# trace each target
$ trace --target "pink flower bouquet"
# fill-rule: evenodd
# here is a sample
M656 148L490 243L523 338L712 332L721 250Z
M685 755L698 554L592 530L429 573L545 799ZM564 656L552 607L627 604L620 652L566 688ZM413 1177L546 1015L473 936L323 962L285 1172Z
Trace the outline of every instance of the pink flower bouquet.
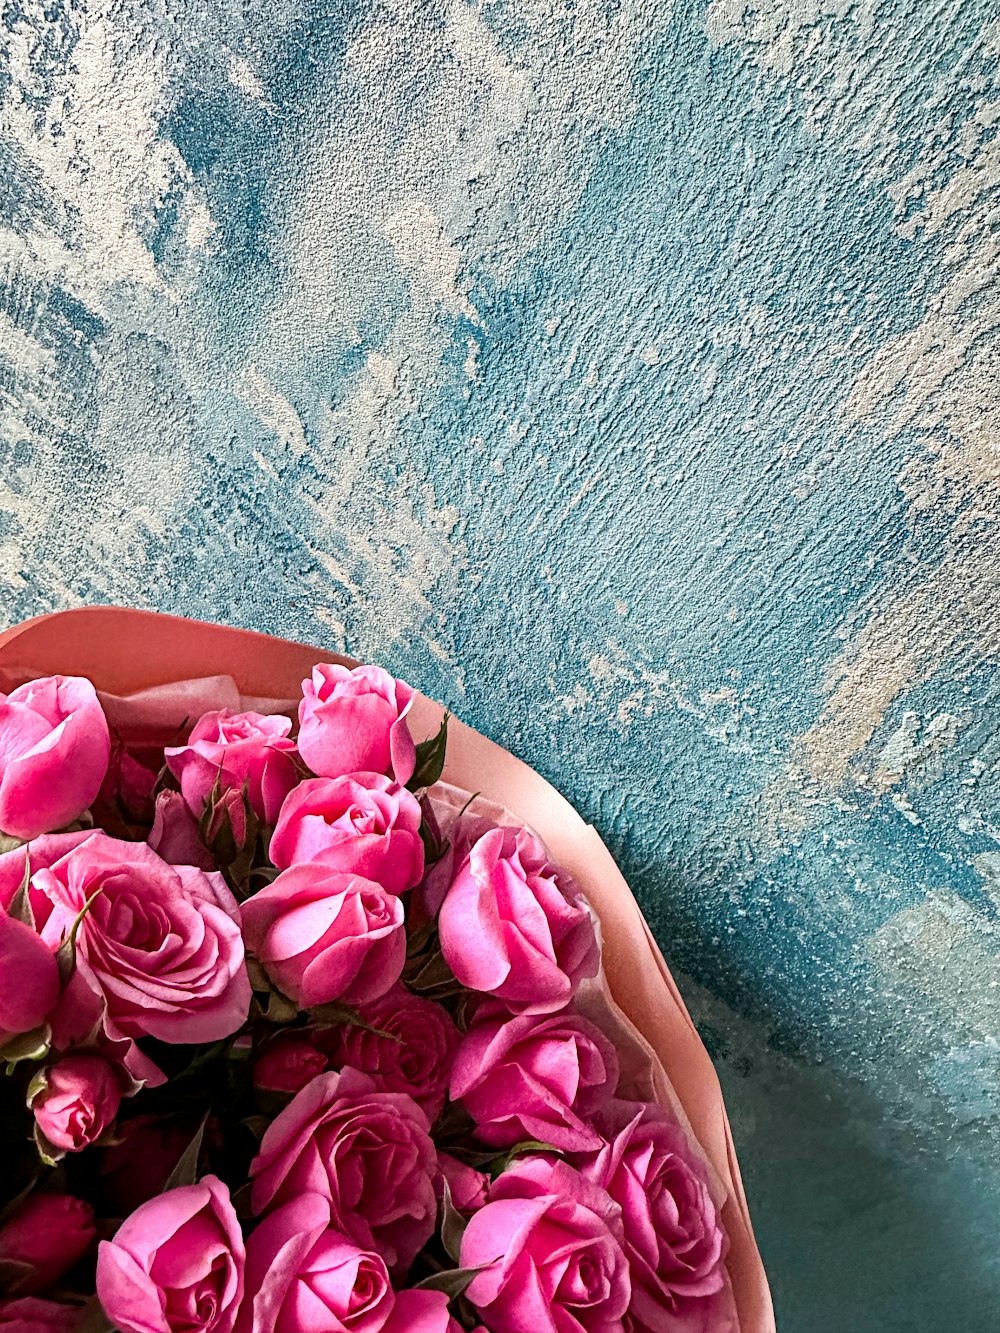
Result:
M0 1330L162 1333L772 1333L773 1318L715 1074L632 896L599 838L537 774L384 671L255 634L137 612L98 608L41 618L0 635L0 854L0 1119L7 1158L0 1193Z

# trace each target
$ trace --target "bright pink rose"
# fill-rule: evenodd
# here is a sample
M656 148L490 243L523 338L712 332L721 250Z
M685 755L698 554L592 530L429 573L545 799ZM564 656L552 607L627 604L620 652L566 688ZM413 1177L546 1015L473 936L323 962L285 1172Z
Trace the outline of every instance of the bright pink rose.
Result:
M58 1002L60 988L58 969L54 954L48 945L27 925L0 911L0 1041L1 1045L10 1035L30 1032L41 1025Z
M596 1026L579 1015L567 1013L549 1016L489 1016L476 1020L464 1037L455 1058L450 1085L451 1100L461 1100L477 1125L476 1136L486 1145L506 1148L528 1139L540 1140L560 1150L574 1152L597 1148L602 1140L590 1121L594 1111L614 1094L618 1078L618 1060L614 1046Z
M241 793L245 785L250 806L262 822L273 826L283 802L298 780L294 757L297 748L289 736L291 720L279 715L264 715L253 712L237 713L225 709L204 714L193 729L185 746L166 748L164 753L167 766L180 783L182 794L192 814L198 819L218 782L221 793L234 789Z
M312 1044L305 1033L298 1031L280 1032L269 1040L253 1064L252 1079L254 1087L260 1090L291 1093L298 1092L317 1075L326 1071L328 1066L326 1056Z
M350 1068L338 1073L327 1073L314 1078L270 1124L250 1169L252 1184L251 1202L255 1215L313 1190L330 1200L334 1224L364 1250L378 1250L393 1273L406 1270L434 1230L437 1211L434 1184L438 1161L425 1115L407 1095L380 1091L369 1077Z
M71 1333L78 1325L80 1318L80 1307L33 1297L28 1297L7 1301L0 1301L0 1333Z
M18 1276L9 1277L5 1285L7 1294L31 1296L52 1286L83 1257L96 1237L92 1209L85 1201L66 1194L41 1192L30 1195L0 1229L0 1267L7 1267Z
M397 1292L394 1308L380 1333L462 1333L462 1327L449 1313L449 1298L445 1293L418 1289L410 1289ZM484 1329L477 1333L485 1333Z
M533 1158L518 1163L496 1179L487 1205L472 1216L461 1242L461 1267L489 1266L471 1282L466 1295L494 1333L616 1333L622 1333L631 1293L628 1263L621 1247L622 1228L619 1208L605 1192L563 1162Z
M622 1210L625 1250L632 1272L631 1323L638 1333L736 1333L738 1323L724 1261L728 1242L702 1166L695 1160L681 1128L667 1121L658 1107L618 1103L601 1122L612 1140L580 1166L583 1174L607 1190Z
M325 1053L333 1068L349 1066L368 1074L381 1089L407 1093L419 1104L432 1124L443 1110L451 1065L459 1034L452 1018L443 1006L398 987L360 1010L365 1027L346 1023L316 1031L311 1040Z
M44 1068L44 1086L33 1096L30 1104L39 1130L49 1143L62 1152L79 1152L99 1138L115 1119L121 1100L120 1086L115 1072L105 1060L93 1055L69 1055Z
M146 1202L121 1225L113 1240L100 1243L97 1266L97 1294L108 1319L123 1333L231 1333L243 1295L245 1253L241 1229L225 1185L210 1174L193 1185L173 1189Z
M464 1214L470 1214L485 1205L490 1179L486 1174L439 1150L438 1159L442 1177L448 1184L452 1204L457 1211Z
M359 1248L332 1226L330 1199L315 1193L306 1193L266 1216L252 1233L247 1246L246 1294L235 1333L365 1333L380 1333L395 1300L384 1260L379 1254Z
M103 1149L100 1170L101 1191L113 1216L126 1216L160 1192L196 1132L197 1122L182 1118L140 1115L117 1125L116 1142Z
M0 699L0 829L14 837L29 839L57 830L77 819L98 795L110 758L110 737L107 722L91 682L79 677L52 676L27 683Z
M415 769L415 747L405 720L414 694L411 688L376 666L361 666L352 670L342 665L316 665L311 678L303 682L303 697L299 707L299 748L305 762L319 776L336 777L357 772L392 773L398 783L407 784Z
M207 871L215 868L215 860L199 836L198 822L189 809L181 793L173 790L162 790L156 797L152 827L147 840L150 847L165 861L173 865L190 865Z
M295 865L245 902L241 910L246 942L275 984L302 1008L338 1000L354 1005L379 997L398 981L405 963L406 941L402 901L374 882L357 875L340 873L318 864Z
M551 1013L567 1005L582 978L595 976L599 965L599 951L593 923L586 901L567 874L552 865L541 842L525 829L496 828L483 835L473 846L451 884L440 911L439 926L442 953L459 981L472 989L492 994L511 1008L527 1013Z
M167 1042L196 1043L218 1040L233 1033L247 1018L251 996L236 903L220 875L185 866L170 867L144 843L117 841L98 830L46 867L33 871L32 893L47 900L48 913L41 936L54 947L88 905L76 938L76 974L106 1006L107 1015L118 1032L132 1038L148 1035Z
M419 833L421 818L420 804L410 792L387 778L373 773L357 773L333 779L314 779L301 782L284 803L269 848L270 859L280 870L301 863L319 862L341 872L361 875L382 885L389 892L399 894L416 884L423 873L424 849Z
M0 855L0 907L9 908L24 880L29 851L32 873L48 867L93 835L93 830L87 829L69 833L45 835ZM52 910L51 902L29 882L29 898L37 929L41 929Z

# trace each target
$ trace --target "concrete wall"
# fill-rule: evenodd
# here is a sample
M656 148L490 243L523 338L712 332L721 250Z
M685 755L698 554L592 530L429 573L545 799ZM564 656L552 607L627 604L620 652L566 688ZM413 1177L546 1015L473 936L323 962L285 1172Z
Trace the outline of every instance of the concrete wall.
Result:
M21 0L8 6L0 80L0 566L4 622L87 601L128 602L307 638L384 662L532 763L569 795L618 853L719 1061L783 1330L799 1333L988 1333L1000 1325L999 831L997 722L1000 309L1000 32L990 0L710 0L243 0Z

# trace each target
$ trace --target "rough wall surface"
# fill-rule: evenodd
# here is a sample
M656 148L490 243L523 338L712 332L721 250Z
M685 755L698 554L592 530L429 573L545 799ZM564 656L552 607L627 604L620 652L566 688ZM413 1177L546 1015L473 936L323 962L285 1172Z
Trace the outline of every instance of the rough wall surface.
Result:
M571 797L619 855L720 1064L761 1243L785 1333L988 1333L1000 1326L1000 1048L998 1042L1000 518L1000 29L991 0L479 0L10 0L0 63L0 563L4 622L89 601L129 602L313 640L383 661L535 765Z

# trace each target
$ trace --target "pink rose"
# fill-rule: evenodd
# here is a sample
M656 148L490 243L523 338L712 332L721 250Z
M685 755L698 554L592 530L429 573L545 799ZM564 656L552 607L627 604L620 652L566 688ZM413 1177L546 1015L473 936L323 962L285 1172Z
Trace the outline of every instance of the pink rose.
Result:
M364 1250L378 1250L392 1272L406 1271L434 1230L436 1217L434 1179L437 1171L436 1154L425 1115L407 1095L380 1091L369 1077L350 1068L338 1073L327 1073L314 1078L270 1124L250 1169L252 1183L251 1202L255 1215L313 1190L330 1200L334 1224Z
M380 1333L462 1333L462 1327L449 1313L449 1298L443 1292L415 1289L397 1292L394 1308ZM481 1328L473 1333L486 1333Z
M618 1078L618 1061L615 1047L595 1025L579 1015L567 1013L550 1016L489 1016L476 1020L461 1042L452 1071L450 1094L453 1100L461 1099L477 1125L476 1136L486 1145L506 1148L528 1139L540 1140L562 1151L574 1152L597 1148L602 1140L590 1122L593 1112L615 1092Z
M0 1045L11 1035L33 1031L42 1024L58 1001L60 988L58 968L52 949L27 925L0 911Z
M236 904L220 874L166 864L146 844L114 840L98 830L46 867L33 871L31 893L47 901L48 913L41 934L54 947L89 903L76 937L76 974L105 1007L115 1031L132 1038L150 1035L166 1042L197 1043L218 1040L233 1033L246 1019L251 998ZM74 1007L80 1012L82 996L78 995Z
M196 1132L197 1122L183 1118L140 1115L117 1125L116 1142L103 1149L100 1170L101 1192L114 1216L126 1216L160 1192Z
M7 1294L31 1296L52 1286L83 1257L96 1236L91 1207L82 1200L66 1194L41 1192L30 1195L0 1229L0 1272L7 1268L9 1275L4 1283Z
M438 1159L442 1177L448 1184L452 1204L457 1211L464 1214L470 1214L485 1205L490 1179L486 1174L439 1150Z
M419 832L421 820L420 804L410 792L387 778L371 773L357 773L333 779L314 779L301 782L284 803L269 848L270 859L280 870L300 863L319 862L341 872L361 875L382 885L389 892L399 894L416 884L423 873L424 851Z
M246 1294L235 1333L303 1333L304 1329L318 1333L380 1333L395 1301L384 1259L378 1254L360 1248L333 1227L329 1198L307 1192L265 1217L253 1232L247 1245Z
M527 1158L497 1178L486 1206L473 1215L461 1241L461 1267L489 1266L471 1282L465 1294L495 1333L622 1333L631 1293L628 1263L622 1249L620 1209L605 1192L563 1162Z
M164 753L167 766L178 780L185 800L194 817L199 819L217 783L221 794L233 789L240 793L246 787L248 803L262 822L273 826L283 802L298 780L294 757L297 748L289 736L292 723L287 717L250 712L237 713L224 709L202 715L192 731L185 746L166 748Z
M432 1124L443 1110L451 1065L459 1034L454 1022L445 1007L398 987L362 1009L361 1015L366 1027L346 1023L316 1031L312 1040L325 1054L334 1068L349 1066L368 1074L381 1089L407 1093L419 1104Z
M152 820L157 773L135 759L117 736L112 739L109 764L98 795L91 808L95 824L116 836L141 835L141 827L148 827Z
M254 1087L260 1090L293 1093L298 1092L317 1075L327 1071L327 1060L324 1054L313 1045L303 1033L295 1031L279 1033L268 1041L253 1065L252 1078Z
M24 880L29 853L32 872L48 867L78 845L93 836L93 830L87 829L69 833L45 835L0 855L0 905L8 910ZM53 909L50 901L29 883L28 894L37 930L42 927Z
M69 1055L44 1068L42 1085L30 1102L37 1126L46 1141L62 1152L78 1152L97 1140L111 1124L117 1114L121 1098L120 1088L115 1072L105 1060L92 1055Z
M72 1333L80 1321L80 1307L32 1297L0 1302L0 1333Z
M525 829L495 828L479 838L460 867L443 902L438 920L442 953L458 980L472 989L494 995L509 1007L528 1013L551 1013L567 1005L582 978L595 976L599 966L599 951L593 923L586 901L566 873L553 867L541 842Z
M190 865L207 871L215 868L215 861L199 835L198 822L189 809L181 793L171 790L162 790L156 797L152 827L147 840L150 847L165 861L173 865Z
M293 866L243 904L241 911L246 943L276 985L303 1008L338 1000L351 1004L363 1004L385 993L399 979L405 962L406 942L402 902L377 883L353 874L343 874L319 864Z
M241 1230L225 1184L210 1174L193 1185L173 1189L146 1202L121 1225L112 1241L100 1242L97 1266L97 1294L108 1319L124 1333L231 1333L243 1295L245 1253Z
M405 720L413 699L413 689L376 666L361 666L352 670L343 666L322 664L314 667L311 679L303 682L303 697L299 707L299 749L305 761L318 776L335 777L362 771L393 775L398 783L407 784L415 769L415 747Z
M78 818L97 797L108 765L110 752L109 728L92 684L86 678L55 676L29 682L0 699L0 829L11 836L27 839L62 828Z
M667 1121L658 1107L617 1103L608 1122L610 1142L584 1162L580 1171L605 1189L621 1208L624 1231L624 1247L632 1272L632 1299L629 1311L632 1326L640 1333L737 1333L738 1323L724 1262L727 1239L702 1166L693 1158L682 1128ZM615 1121L620 1126L616 1134L609 1130Z

